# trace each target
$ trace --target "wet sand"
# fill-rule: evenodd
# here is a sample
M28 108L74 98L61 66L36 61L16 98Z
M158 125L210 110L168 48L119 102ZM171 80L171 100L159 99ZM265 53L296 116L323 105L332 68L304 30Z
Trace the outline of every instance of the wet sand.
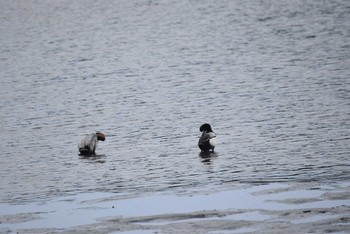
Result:
M135 233L251 233L259 232L264 233L350 233L350 194L349 183L336 184L333 186L308 183L303 183L290 185L277 183L230 190L205 192L201 191L191 194L167 194L163 193L149 194L142 196L130 197L126 194L97 193L81 194L41 203L16 205L1 204L0 229L2 233L122 233L128 234Z

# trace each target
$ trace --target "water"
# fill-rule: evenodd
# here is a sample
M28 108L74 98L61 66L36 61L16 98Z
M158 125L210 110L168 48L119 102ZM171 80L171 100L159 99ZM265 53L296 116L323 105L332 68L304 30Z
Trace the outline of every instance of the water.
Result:
M98 192L104 192L136 196L150 192L187 193L232 189L240 185L311 182L326 184L349 182L350 122L350 2L346 0L330 1L199 1L193 0L167 1L0 1L1 32L0 65L1 82L0 101L0 150L0 203L38 202L62 196ZM197 145L200 125L208 121L218 136L219 143L215 154L208 158L200 157ZM100 130L106 134L106 141L99 143L96 157L85 158L78 155L77 145L82 135Z

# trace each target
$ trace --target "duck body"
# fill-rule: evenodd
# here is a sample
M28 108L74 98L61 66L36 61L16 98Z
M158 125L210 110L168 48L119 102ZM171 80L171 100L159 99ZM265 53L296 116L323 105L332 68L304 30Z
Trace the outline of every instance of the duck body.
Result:
M198 145L202 152L205 152L214 151L214 149L217 143L217 140L216 135L212 130L210 125L206 123L207 124L203 124L200 128L200 130L202 133L201 137L199 138Z
M78 143L78 148L81 155L94 155L99 140L100 141L104 141L105 139L105 137L103 133L98 132L96 133L86 134L81 140L79 144Z

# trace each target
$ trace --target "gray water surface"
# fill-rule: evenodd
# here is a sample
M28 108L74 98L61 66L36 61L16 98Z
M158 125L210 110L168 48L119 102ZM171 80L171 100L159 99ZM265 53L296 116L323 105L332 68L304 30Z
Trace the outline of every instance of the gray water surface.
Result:
M0 76L1 82L0 97L0 202L9 203L50 199L58 196L92 192L108 192L126 194L140 194L159 191L185 193L198 190L229 189L241 184L262 184L276 182L312 182L328 184L350 180L350 2L346 0L328 1L205 1L188 0L172 1L167 0L155 1L22 1L0 1ZM197 145L200 125L208 121L218 136L219 143L215 154L205 158L200 157ZM77 145L82 135L100 130L106 134L106 141L99 143L96 157L82 157L78 155Z

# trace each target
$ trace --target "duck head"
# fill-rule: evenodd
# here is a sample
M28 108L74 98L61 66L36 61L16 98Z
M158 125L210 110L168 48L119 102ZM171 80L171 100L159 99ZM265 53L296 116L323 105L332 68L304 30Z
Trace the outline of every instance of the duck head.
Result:
M206 123L202 125L199 130L200 130L200 132L206 131L207 132L213 132L211 128L210 124Z
M105 141L105 135L103 133L99 132L97 132L96 135L97 135L97 139L100 141Z

